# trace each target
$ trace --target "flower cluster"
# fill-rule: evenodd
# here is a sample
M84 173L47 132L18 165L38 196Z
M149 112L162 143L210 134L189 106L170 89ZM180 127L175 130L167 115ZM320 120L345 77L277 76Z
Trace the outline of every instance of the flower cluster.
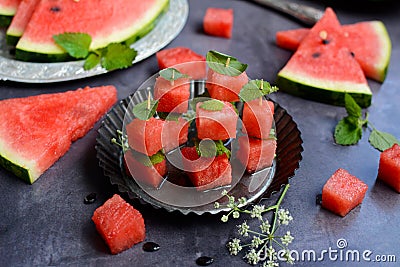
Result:
M234 218L239 218L241 213L248 214L251 218L255 218L260 222L258 230L252 230L246 220L237 226L239 235L245 238L246 242L238 238L234 238L227 243L227 247L231 255L237 255L244 249L248 249L243 258L250 264L255 265L261 262L263 267L279 266L279 260L283 260L291 264L295 261L291 256L288 247L294 239L289 230L282 236L278 235L278 229L282 226L287 226L293 219L288 210L279 207L289 187L289 183L284 189L277 203L266 208L265 205L255 205L249 209L242 208L247 202L245 198L241 198L236 202L234 197L229 195L225 190L222 194L228 198L228 202L227 207L231 210L220 219L224 222L228 221L230 216ZM271 222L263 215L269 212L272 212ZM220 203L216 203L215 208L220 207ZM274 246L279 248L277 252Z
M129 149L129 147L127 135L123 134L124 133L120 130L116 130L118 139L117 141L117 138L112 138L111 141L112 144L115 144L121 147L123 151L124 152Z

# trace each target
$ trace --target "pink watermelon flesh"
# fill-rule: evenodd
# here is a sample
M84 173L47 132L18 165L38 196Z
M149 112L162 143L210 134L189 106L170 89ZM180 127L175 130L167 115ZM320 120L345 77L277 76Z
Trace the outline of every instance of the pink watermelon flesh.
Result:
M132 247L133 245L143 241L145 238L145 227L144 220L141 213L120 197L120 196L116 194L95 210L92 219L98 232L101 236L108 246L112 254L117 254Z
M10 45L16 45L16 44L18 40L22 35L35 9L40 0L22 0L19 5L15 15L13 18L11 23L7 30L6 35L7 33L7 43Z
M239 93L242 88L249 80L246 71L237 76L230 76L221 74L209 68L207 75L207 82L206 86L209 93L212 98L218 99L224 101L230 102L234 102L239 101Z
M382 82L385 78L390 58L390 54L391 42L385 27L381 21L368 21L347 25L343 25L342 28L344 37L343 40L343 46L347 46L354 55L356 60L360 65L366 77ZM309 33L309 29L301 28L297 29L284 31L280 31L276 33L276 41L277 45L283 48L295 51L307 35Z
M248 136L263 139L269 139L273 121L274 107L273 102L262 99L257 99L244 104L242 120L244 128L242 129Z
M169 81L160 76L155 79L156 81L154 87L154 99L159 101L157 107L157 111L162 112L185 113L188 109L188 102L190 95L190 82L189 78L180 78L174 81Z
M203 28L205 33L210 35L227 38L231 38L232 34L233 22L234 18L232 9L212 8L207 8L207 9L203 19Z
M144 183L153 187L158 188L164 179L167 172L167 166L165 158L162 162L149 166L145 165L135 158L135 156L130 149L124 154L124 158L127 169L127 174L132 176L133 174L135 180L139 182ZM141 157L149 157L143 154L142 153Z
M206 190L214 188L231 184L232 180L232 169L229 160L225 154L212 158L203 158L198 155L195 147L185 147L181 149L183 160L183 165L186 170L191 170L187 172L190 180L197 190Z
M21 0L4 0L0 1L0 27L5 27L9 26L11 22L13 17L17 11L19 5Z
M349 213L352 209L361 204L368 189L368 186L362 181L345 170L343 169L338 169L327 181L323 188L322 195L322 207L335 213L343 217Z
M394 144L391 148L387 149L380 154L379 168L378 173L378 179L379 179L387 184L400 194L400 147L398 144Z
M177 121L173 120L166 120L164 124L164 126L162 130L162 141L163 147L166 152L168 152L177 147L187 142L188 138L188 131L190 122L180 117Z
M248 173L253 173L264 168L272 166L273 161L275 154L277 144L275 139L261 139L253 138L246 136L242 136L238 138L239 148L237 153L237 157L241 163L245 166Z
M219 111L212 111L201 108L202 102L196 104L196 123L197 135L199 139L225 140L231 138L236 138L236 129L238 117L237 113L229 102L222 102L224 105L223 109Z
M94 124L117 100L117 93L114 86L104 86L100 87L87 88L61 93L40 95L23 98L8 99L0 101L0 162L29 183L33 183L37 178L63 155L67 152L72 142L83 136L92 128ZM6 162L11 162L26 169L28 174L20 173Z
M149 156L152 156L163 148L162 143L161 136L162 130L164 126L164 120L158 119L152 117L148 120L141 120L136 118L131 121L126 127L126 131L129 145L132 149Z

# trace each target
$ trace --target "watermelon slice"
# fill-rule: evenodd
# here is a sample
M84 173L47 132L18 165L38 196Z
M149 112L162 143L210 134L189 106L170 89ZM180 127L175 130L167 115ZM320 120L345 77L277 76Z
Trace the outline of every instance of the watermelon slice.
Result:
M145 227L144 220L140 212L133 207L118 195L116 194L95 210L92 218L97 230L108 246L112 254L116 254L121 252L130 248L135 244L141 242L145 239Z
M205 33L210 35L222 37L227 38L231 38L232 34L233 22L234 19L233 14L233 10L231 9L213 8L211 7L207 9L203 19L203 28Z
M13 17L16 13L21 0L3 0L1 1L0 2L0 27L5 27L9 26L13 18Z
M361 204L368 189L368 186L362 181L356 177L352 175L347 171L343 169L338 169L327 181L323 188L322 195L322 207L323 207L343 217L349 213L352 209Z
M157 111L162 112L185 113L188 109L188 103L190 95L190 80L187 78L180 78L173 81L169 81L160 76L156 78L154 89L154 99L158 100Z
M178 120L165 120L164 126L162 130L162 144L165 151L166 152L168 152L181 145L187 142L188 138L188 134L189 126L190 122L186 120L179 116Z
M239 93L243 86L248 83L249 79L246 72L242 72L239 76L230 76L218 73L209 67L207 75L207 82L206 84L207 90L212 98L218 99L224 101L230 102L234 102L239 101Z
M225 154L212 158L204 158L199 156L195 147L185 147L181 149L183 165L192 183L196 188L198 190L206 190L214 188L231 184L232 180L232 169L229 160Z
M89 34L92 38L90 49L94 50L105 47L111 43L116 43L125 42L131 43L151 30L160 14L168 7L169 0L149 0L145 1L137 0L128 1L120 0L107 1L89 0L82 1L60 0L41 0L37 6L25 30L16 47L16 58L20 60L46 62L67 60L69 57L63 49L54 42L53 35L69 32L77 32Z
M378 173L378 179L384 182L391 187L400 194L400 147L398 144L394 144L392 147L387 149L380 154L379 168Z
M243 110L242 121L244 126L245 127L241 130L251 137L263 139L269 139L273 121L274 107L273 102L263 99L256 99L251 101L244 104Z
M384 81L390 60L391 50L391 42L385 26L382 21L367 21L348 25L343 25L342 29L344 33L343 45L349 47L355 56L355 58L363 70L366 77L382 82ZM292 30L282 31L276 33L276 42L278 46L292 51L296 50L302 41L307 35L310 29L300 28Z
M22 98L9 99L0 101L0 164L21 178L29 183L33 183L37 178L63 155L67 152L72 142L83 136L92 128L94 124L117 100L117 93L114 86L99 87L80 89L63 93L47 94Z
M173 67L179 70L180 72L189 76L193 79L205 79L206 73L206 58L203 56L186 47L176 47L162 50L156 53L156 57L158 62L159 68L162 69Z
M364 74L360 66L353 56L350 50L344 46L342 41L344 37L341 27L334 12L331 8L327 8L323 17L315 24L292 57L278 74L277 83L280 89L289 93L313 100L336 105L344 106L344 94L349 93L361 107L367 107L371 105L372 93L368 85Z
M19 5L15 15L13 18L11 23L6 32L6 41L8 45L10 45L15 46L22 35L31 17L33 12L37 5L40 0L22 0Z

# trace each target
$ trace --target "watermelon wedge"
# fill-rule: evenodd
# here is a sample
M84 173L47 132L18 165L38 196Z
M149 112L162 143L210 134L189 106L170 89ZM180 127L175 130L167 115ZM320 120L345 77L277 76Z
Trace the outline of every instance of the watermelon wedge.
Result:
M92 38L90 49L95 50L105 47L111 43L119 43L123 42L132 43L150 31L154 26L158 17L167 9L169 0L149 0L145 1L137 0L128 1L120 0L107 1L93 0L78 1L64 0L41 0L37 6L25 30L16 47L16 59L28 61L48 62L57 61L64 61L70 59L64 50L54 42L53 37L55 35L70 32L88 33Z
M279 73L276 82L280 89L289 93L316 101L337 105L344 106L344 95L348 92L362 108L370 106L372 98L372 93L369 87L364 74L360 66L349 49L345 46L341 40L345 38L340 24L334 12L331 8L327 8L322 18L311 28L310 32L301 43L298 49Z
M0 2L0 27L5 27L9 26L13 18L13 17L16 13L21 0L3 0L1 1Z
M28 183L32 183L63 155L67 152L72 142L83 136L92 128L94 124L117 100L117 93L114 86L101 86L103 87L86 88L67 92L10 99L0 101L0 164Z
M8 45L10 45L15 46L22 35L36 7L36 6L40 0L21 0L15 15L14 16L9 27L7 28L6 35L6 41Z
M380 21L367 21L348 25L343 25L342 28L344 34L343 45L348 47L355 56L355 58L363 70L366 77L373 79L380 82L383 82L385 78L390 60L391 50L391 42L385 25ZM283 48L295 51L309 32L309 29L304 28L294 29L295 30L280 31L276 33L276 41L277 45Z

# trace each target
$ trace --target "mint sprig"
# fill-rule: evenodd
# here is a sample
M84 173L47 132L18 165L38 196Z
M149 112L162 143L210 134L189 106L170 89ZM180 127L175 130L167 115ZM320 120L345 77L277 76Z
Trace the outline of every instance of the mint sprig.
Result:
M209 67L216 72L217 72L224 75L233 76L237 76L244 72L246 69L248 65L240 62L239 60L234 57L225 54L212 50L206 54L206 61Z
M85 33L64 33L62 34L54 35L53 38L56 43L60 46L71 56L78 59L86 58L87 57L89 53L89 49L92 39L90 35Z
M271 86L270 82L256 79L258 80L251 80L246 84L244 85L239 93L239 95L240 99L244 102L249 102L255 99L257 99L266 95L270 94L279 90L277 86Z
M156 100L152 100L148 99L148 100L142 102L134 106L132 110L134 116L139 119L142 120L147 120L154 116L155 113L158 106L158 101Z
M227 148L226 148L221 140L214 141L212 140L200 140L202 141L197 141L195 142L196 150L199 156L204 157L211 158L225 154L226 154L229 159L231 155L231 151Z
M188 75L184 74L183 74L178 70L174 68L165 68L167 69L160 70L159 73L160 76L169 81L171 81L171 82L181 78L185 78L189 77Z
M369 143L375 148L380 151L384 151L394 145L395 143L400 144L400 141L398 140L392 135L388 133L377 130L368 119L368 113L363 116L361 107L358 105L350 94L345 94L345 108L347 112L347 116L340 120L335 128L334 134L334 138L336 143L342 145L352 145L357 144L360 139L362 138L363 128L369 125L371 129L371 133L369 137Z
M221 101L216 99L213 99L205 101L200 105L200 108L210 111L221 111L224 107L224 103Z
M132 153L133 157L139 162L143 164L144 166L149 167L150 167L162 162L165 158L165 155L160 151L159 151L155 154L151 156L148 156L144 154L138 152L134 150L130 149L128 152L128 153Z

